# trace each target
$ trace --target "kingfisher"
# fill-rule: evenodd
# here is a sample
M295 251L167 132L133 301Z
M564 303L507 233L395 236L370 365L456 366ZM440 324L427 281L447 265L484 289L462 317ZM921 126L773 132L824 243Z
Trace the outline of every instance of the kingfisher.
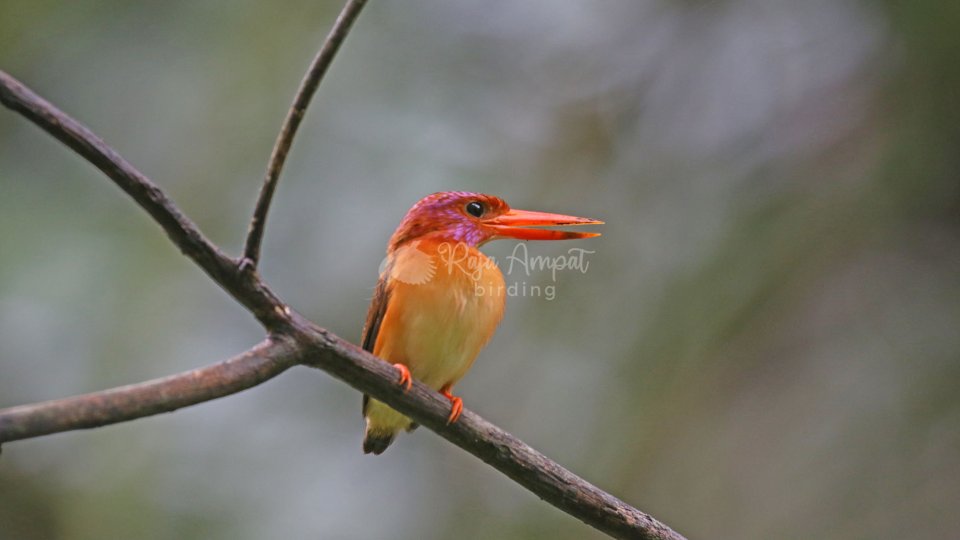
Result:
M398 384L409 390L413 377L445 396L452 403L447 425L457 422L463 408L462 398L452 395L453 387L468 371L480 351L492 337L504 313L506 290L503 276L495 262L477 249L488 241L509 238L524 240L563 240L596 237L599 233L556 230L535 227L602 224L599 220L558 214L513 209L499 197L472 192L438 192L423 198L408 211L388 242L387 254L368 312L361 339L362 348L398 369ZM363 410L366 425L363 446L364 453L381 454L401 431L412 431L418 425L384 403L363 395Z

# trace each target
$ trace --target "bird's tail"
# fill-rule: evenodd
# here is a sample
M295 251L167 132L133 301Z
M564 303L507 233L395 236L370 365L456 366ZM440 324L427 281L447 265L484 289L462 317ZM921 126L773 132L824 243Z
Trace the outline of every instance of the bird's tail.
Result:
M378 455L385 451L394 440L396 433L383 434L373 433L368 430L365 434L363 442L363 451L366 455L371 453Z
M366 422L366 428L362 447L365 454L371 453L378 455L387 449L401 429L409 431L416 427L407 417L397 412L382 402L372 399L365 395L363 405L363 411Z

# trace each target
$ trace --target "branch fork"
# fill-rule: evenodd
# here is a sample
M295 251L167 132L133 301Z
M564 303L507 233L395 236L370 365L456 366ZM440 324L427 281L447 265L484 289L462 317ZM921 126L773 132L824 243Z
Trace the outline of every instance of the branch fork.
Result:
M264 341L242 354L216 364L154 380L73 397L13 407L0 410L0 444L60 432L104 426L166 412L230 395L260 384L297 365L321 369L385 403L487 463L554 506L615 538L683 540L681 536L660 522L573 474L520 440L466 409L456 424L448 425L449 402L445 397L415 380L409 390L397 385L394 367L313 323L283 303L257 272L268 210L295 135L314 93L367 0L348 0L303 79L275 143L250 224L242 256L235 260L213 244L161 189L83 125L53 106L7 73L0 71L0 102L61 141L108 176L157 222L176 246L255 317L268 333Z

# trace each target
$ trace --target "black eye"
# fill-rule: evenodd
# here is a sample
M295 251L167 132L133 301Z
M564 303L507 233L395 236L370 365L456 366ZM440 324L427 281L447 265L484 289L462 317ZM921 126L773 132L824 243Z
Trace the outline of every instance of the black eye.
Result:
M465 209L467 213L473 216L478 218L482 216L484 212L484 208L482 204L476 201L472 201L466 205Z

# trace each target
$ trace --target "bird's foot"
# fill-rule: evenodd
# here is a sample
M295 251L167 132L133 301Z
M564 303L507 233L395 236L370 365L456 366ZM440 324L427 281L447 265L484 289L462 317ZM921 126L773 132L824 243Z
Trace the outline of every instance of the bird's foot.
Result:
M451 402L451 412L447 420L447 425L450 425L456 422L459 418L463 409L463 402L461 398L451 394L449 386L444 386L439 392Z
M410 390L412 386L412 378L411 374L409 370L405 365L398 363L392 365L399 371L399 379L397 384L404 387L404 391Z

